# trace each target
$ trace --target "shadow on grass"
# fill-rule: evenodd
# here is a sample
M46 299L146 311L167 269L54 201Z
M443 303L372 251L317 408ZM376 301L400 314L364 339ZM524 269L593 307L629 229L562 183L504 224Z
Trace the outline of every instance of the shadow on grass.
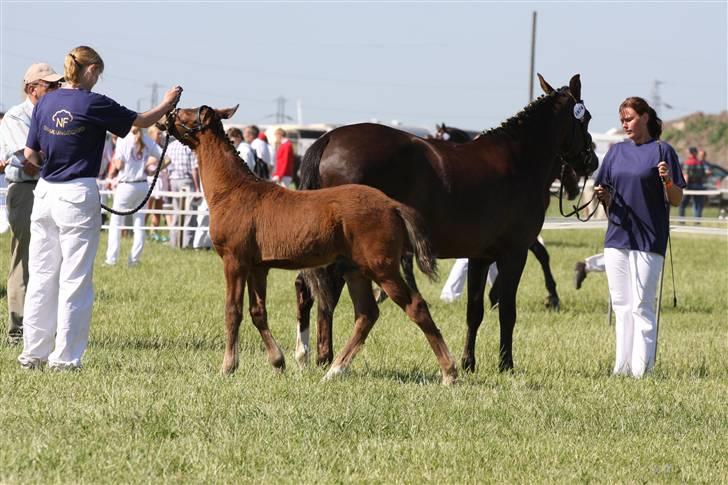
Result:
M138 337L122 338L116 337L96 338L91 340L90 345L99 348L107 348L117 350L127 349L132 350L185 350L208 351L220 351L223 349L221 340L214 338L196 337L192 338L186 337L177 337L173 338L152 336L146 337Z

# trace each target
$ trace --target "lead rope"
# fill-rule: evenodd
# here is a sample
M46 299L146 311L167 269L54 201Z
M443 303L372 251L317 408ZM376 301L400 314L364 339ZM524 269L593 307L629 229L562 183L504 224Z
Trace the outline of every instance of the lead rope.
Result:
M141 203L134 209L123 211L117 211L101 203L101 207L108 212L116 215L125 216L133 214L137 212L145 206L152 194L160 172L164 164L164 160L167 149L170 136L168 131L166 133L164 145L159 161L158 165L155 171L153 180L145 197Z

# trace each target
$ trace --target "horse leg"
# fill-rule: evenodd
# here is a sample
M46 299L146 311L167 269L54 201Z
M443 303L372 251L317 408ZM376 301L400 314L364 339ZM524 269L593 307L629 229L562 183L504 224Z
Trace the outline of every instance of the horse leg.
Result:
M248 269L240 265L236 258L231 256L223 260L224 266L224 272L226 280L226 302L225 309L226 343L221 373L225 375L230 375L237 369L239 362L239 329L242 318L243 300L243 295Z
M355 356L364 344L371 329L379 316L379 310L373 295L371 281L358 272L350 272L345 275L347 287L354 306L355 318L354 332L336 358L324 379L328 380L343 373L349 366Z
M478 328L481 324L484 313L484 293L488 269L490 265L490 261L470 258L468 267L467 312L466 316L468 329L467 328L465 347L461 362L462 366L464 370L474 372L476 367L475 346Z
M313 298L310 289L299 272L295 281L297 308L297 328L295 354L294 354L299 367L307 367L309 358L310 320L310 312L313 305Z
M455 383L457 379L456 364L439 330L431 317L427 304L420 294L409 287L399 274L397 269L387 274L388 278L380 280L379 284L392 300L403 309L411 320L424 332L429 344L434 352L441 369L443 386Z
M330 296L330 301L321 301L324 299L318 299L317 304L317 365L324 366L330 364L333 359L333 314L343 289L344 281L341 270L334 264L327 267L322 273L323 278L320 284L327 286L327 292Z
M541 265L544 274L545 284L548 294L545 301L545 306L550 309L556 310L558 311L560 307L560 300L556 288L556 283L551 271L550 264L550 257L544 245L537 239L529 248Z
M400 262L405 281L412 290L416 292L419 292L414 275L414 256L411 252L407 252L402 257ZM375 295L377 303L382 303L387 297L386 293L380 287L378 292L375 289Z
M253 323L258 330L260 334L266 349L267 357L268 362L276 369L281 371L285 369L285 360L282 351L273 337L268 325L265 303L267 288L267 281L268 269L264 268L255 268L249 272L248 283L248 291L250 306L249 310Z
M527 257L528 251L524 250L509 253L498 260L499 274L501 278L501 289L499 305L500 337L500 351L499 368L501 372L513 369L512 342L514 328L516 320L516 296L518 287Z

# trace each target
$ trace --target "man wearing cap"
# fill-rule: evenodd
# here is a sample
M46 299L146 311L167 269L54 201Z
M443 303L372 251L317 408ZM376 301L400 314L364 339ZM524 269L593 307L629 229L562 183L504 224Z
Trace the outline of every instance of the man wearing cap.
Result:
M39 99L47 93L60 87L63 76L56 73L50 65L45 63L37 63L30 66L24 76L23 87L26 98L23 102L9 109L0 125L0 169L4 169L6 178L9 184L6 201L11 232L11 255L7 286L9 323L8 328L8 341L12 344L22 343L23 327L23 311L26 289L28 282L28 259L30 236L30 220L34 197L33 191L39 178L39 168L34 162L27 160L23 154L29 131L33 109Z

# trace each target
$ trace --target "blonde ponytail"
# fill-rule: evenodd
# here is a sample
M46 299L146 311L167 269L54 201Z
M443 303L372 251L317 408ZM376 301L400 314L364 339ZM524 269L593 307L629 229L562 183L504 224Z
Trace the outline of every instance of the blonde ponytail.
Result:
M70 51L66 56L64 60L64 76L66 81L73 85L77 85L81 83L83 70L86 66L94 64L100 66L101 72L104 70L104 63L101 57L93 48L86 46L78 46Z

